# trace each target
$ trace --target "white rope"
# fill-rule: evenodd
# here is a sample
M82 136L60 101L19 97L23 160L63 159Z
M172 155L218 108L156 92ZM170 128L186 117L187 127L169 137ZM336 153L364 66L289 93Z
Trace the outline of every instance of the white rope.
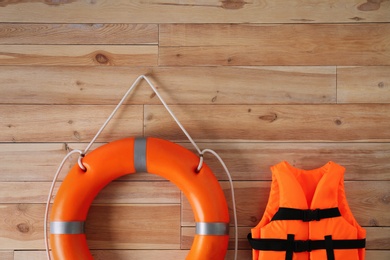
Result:
M234 229L235 237L234 235L235 244L235 248L234 253L235 251L234 259L237 260L238 246L238 225L236 207L235 200L235 196L232 178L230 173L226 165L223 160L218 154L218 153L213 150L209 149L204 149L201 154L203 154L207 152L213 154L219 161L221 165L222 165L229 180L231 192L232 200L233 215L234 221Z
M72 150L65 156L58 168L54 176L50 189L46 204L45 214L44 223L44 234L45 246L48 260L52 259L51 258L49 250L49 242L47 234L48 234L47 228L48 220L49 209L51 200L55 185L57 181L59 175L66 161L72 154L77 153L82 154L82 150Z
M85 168L83 164L82 163L82 159L83 155L85 155L93 144L104 129L116 113L120 107L124 102L128 96L133 90L137 85L141 79L144 79L149 85L161 102L174 120L188 139L192 144L199 154L201 154L201 151L197 145L189 134L179 121L177 118L163 99L157 90L157 89L152 83L145 75L140 75L134 82L122 98L111 114L107 119L99 130L91 141L87 146L78 161L79 165L81 169L85 170ZM198 166L198 169L202 168L200 167Z
M145 75L140 75L134 82L124 95L118 104L104 123L82 153L80 150L74 150L68 153L63 160L58 169L53 180L46 206L44 229L47 256L49 260L51 259L49 251L49 246L47 234L47 226L48 214L52 193L59 174L65 162L70 155L76 152L80 154L78 159L78 163L80 168L85 171L86 169L82 162L82 159L88 151L110 121L119 109L129 95L137 85L141 79L145 80L154 92L176 123L180 128L187 138L192 144L197 151L200 157L199 165L196 170L198 171L202 168L204 159L203 158L204 153L208 152L214 155L219 161L223 167L229 179L231 189L234 218L235 232L235 255L234 259L237 260L238 240L238 229L236 209L234 192L233 183L230 173L227 168L221 157L214 151L210 149L205 149L201 151L195 142L177 118L163 99L157 90L157 89L152 83Z

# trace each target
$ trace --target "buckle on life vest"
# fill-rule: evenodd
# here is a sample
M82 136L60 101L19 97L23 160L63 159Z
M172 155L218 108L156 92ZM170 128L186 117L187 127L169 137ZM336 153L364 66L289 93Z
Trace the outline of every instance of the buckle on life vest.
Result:
M311 240L305 240L307 241L301 240L297 240L295 241L294 242L294 252L310 252L312 251Z
M316 209L314 210L307 210L303 211L303 222L309 222L314 220L319 221L320 221L320 209Z

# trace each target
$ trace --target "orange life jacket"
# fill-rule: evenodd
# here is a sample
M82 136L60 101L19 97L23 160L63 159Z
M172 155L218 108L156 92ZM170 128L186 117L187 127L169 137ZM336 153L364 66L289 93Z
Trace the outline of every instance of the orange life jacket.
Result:
M356 222L347 203L344 188L344 174L345 168L333 162L329 162L321 168L310 170L304 170L296 168L284 161L270 168L272 172L272 181L269 199L265 212L260 222L248 235L248 239L253 249L253 260L326 260L364 260L366 231Z

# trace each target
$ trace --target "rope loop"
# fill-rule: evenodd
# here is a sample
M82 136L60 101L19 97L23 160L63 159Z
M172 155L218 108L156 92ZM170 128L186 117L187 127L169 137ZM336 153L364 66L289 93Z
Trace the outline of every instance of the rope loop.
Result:
M199 155L199 163L197 167L195 172L198 173L199 173L203 166L204 158L203 150Z
M82 154L81 152L78 158L78 164L81 170L83 170L85 173L86 171L87 170L82 161L82 160L85 156L85 155L82 151Z
M84 151L77 150L73 150L67 154L58 168L52 183L48 198L46 205L44 225L44 238L46 246L47 259L51 259L49 251L49 246L47 234L47 225L49 208L53 190L59 174L65 162L71 154L75 153L79 153L78 161L78 165L84 172L88 169L84 165L82 161L83 158L104 129L124 102L129 95L138 84L141 79L145 80L156 95L179 127L197 151L200 159L198 167L195 169L196 173L199 173L203 166L204 162L204 153L208 152L214 155L219 161L223 167L229 179L231 187L232 198L235 227L235 254L234 259L237 259L238 241L237 219L235 201L234 191L232 179L230 174L225 164L219 155L215 151L208 149L204 149L202 152L200 149L192 138L170 109L157 90L157 89L152 83L145 75L140 75L134 82L124 95L120 101L107 119L95 135L87 146Z
M47 227L48 219L50 204L52 197L55 185L57 181L59 175L66 161L71 155L75 153L79 153L80 157L84 153L80 150L75 149L67 153L67 154L63 159L58 168L53 178L53 179L49 192L46 204L44 220L44 236L47 259L51 259L49 248L48 232Z

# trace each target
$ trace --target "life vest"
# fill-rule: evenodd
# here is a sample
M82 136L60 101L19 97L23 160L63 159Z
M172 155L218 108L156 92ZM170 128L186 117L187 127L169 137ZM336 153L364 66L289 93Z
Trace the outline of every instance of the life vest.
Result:
M248 235L248 239L253 249L253 260L335 260L363 260L365 252L365 242L366 232L357 222L353 216L346 199L343 179L345 168L333 162L329 162L322 167L312 170L304 170L296 168L284 161L270 168L272 172L272 182L268 203L261 221L251 231Z

